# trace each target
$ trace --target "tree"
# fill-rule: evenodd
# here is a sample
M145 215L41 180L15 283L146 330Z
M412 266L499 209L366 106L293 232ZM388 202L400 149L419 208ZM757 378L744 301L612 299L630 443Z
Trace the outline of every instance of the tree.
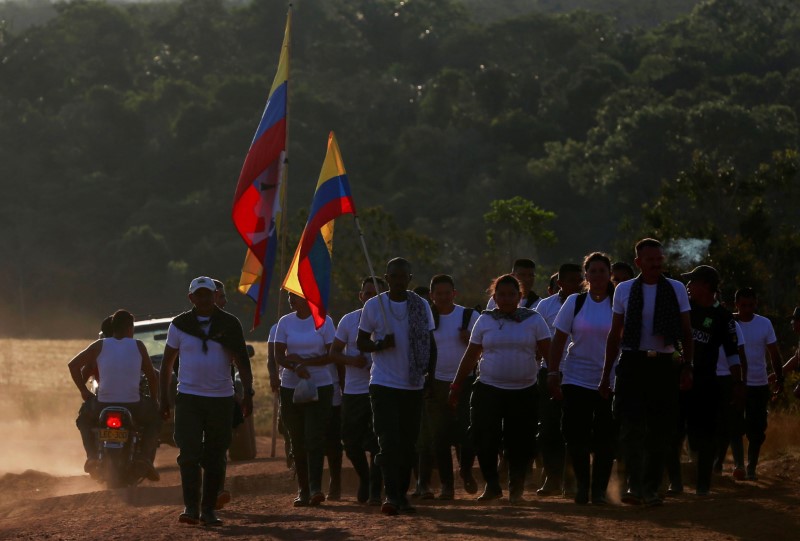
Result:
M545 228L545 224L556 217L555 213L543 210L536 206L533 202L522 197L517 196L510 199L502 200L495 200L490 203L490 211L484 214L484 220L489 228L486 232L487 241L490 247L494 250L499 243L505 246L505 251L509 259L509 266L520 253L530 253L535 259L537 244L553 244L556 240L554 232Z

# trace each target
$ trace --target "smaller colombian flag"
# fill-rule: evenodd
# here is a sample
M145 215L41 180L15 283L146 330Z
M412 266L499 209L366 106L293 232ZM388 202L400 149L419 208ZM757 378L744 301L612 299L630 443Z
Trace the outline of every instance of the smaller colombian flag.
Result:
M316 329L324 324L330 297L334 222L336 218L345 214L356 214L347 176L335 136L331 131L328 140L327 151L310 210L309 216L290 268L284 281L283 288L306 298L314 318Z

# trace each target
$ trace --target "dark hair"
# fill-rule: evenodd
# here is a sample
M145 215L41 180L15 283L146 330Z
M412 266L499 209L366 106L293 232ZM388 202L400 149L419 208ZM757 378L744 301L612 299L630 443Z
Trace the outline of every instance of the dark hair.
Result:
M599 261L605 264L609 270L609 274L611 272L612 266L610 257L606 254L602 252L594 252L585 256L583 262L583 267L584 271L588 271L590 264L596 261ZM607 290L610 300L613 296L615 288L613 283L610 279L607 286ZM589 287L588 281L584 280L584 290L588 291Z
M558 280L562 279L565 274L573 273L582 274L582 269L579 265L572 263L566 263L559 266L558 276Z
M602 252L593 252L584 257L583 264L583 270L586 271L589 267L592 262L597 261L601 261L606 264L610 271L613 269L610 258L608 255Z
M113 316L109 315L101 322L101 327L100 331L103 338L109 338L113 336L114 330L112 324L112 320Z
M512 267L512 271L517 268L526 268L535 269L535 263L533 260L525 258L521 258L515 260Z
M380 288L386 290L386 284L384 280L379 277L375 277L369 276L362 279L361 284L361 290L367 284L377 283Z
M498 277L493 280L487 290L490 296L494 295L498 287L499 286L505 284L513 285L521 294L522 292L522 288L520 283L518 279L512 274L506 274Z
M612 273L615 271L622 270L628 273L631 279L635 276L635 272L632 266L626 262L621 261L617 261L611 265L611 269Z
M757 299L758 297L756 291L751 287L747 287L739 289L735 292L735 296L734 298L736 302L741 298Z
M430 293L430 289L428 287L424 286L418 286L413 289L413 292L422 297L426 299L428 298Z
M661 248L663 247L660 241L652 238L644 238L637 242L635 246L635 252L637 257L638 257L642 249L650 247L655 248Z
M121 333L124 332L134 324L134 318L132 314L126 310L120 309L113 314L111 324L112 324L113 334Z
M222 290L224 291L224 283L221 281L217 279L212 279L216 287L216 289L217 291Z
M453 278L449 275L443 274L439 274L434 276L431 280L430 285L430 290L432 291L436 285L441 283L448 284L455 289L455 284Z
M409 261L401 257L397 257L388 261L386 268L386 273L388 274L390 268L397 266L401 266L406 268L410 274L411 269L411 265Z

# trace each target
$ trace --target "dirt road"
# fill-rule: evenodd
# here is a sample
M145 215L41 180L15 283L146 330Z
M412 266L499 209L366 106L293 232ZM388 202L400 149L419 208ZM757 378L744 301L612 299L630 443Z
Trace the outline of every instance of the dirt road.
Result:
M328 540L421 538L466 539L695 539L715 540L732 539L775 540L800 538L800 470L796 456L786 456L765 462L758 482L734 482L729 475L717 479L713 495L701 499L690 493L669 500L662 508L636 508L613 505L604 507L578 506L563 498L540 498L529 494L527 504L510 506L506 501L483 506L459 489L455 502L420 502L417 516L383 517L377 508L361 506L354 501L355 478L351 469L345 470L345 494L341 502L327 502L318 508L295 509L291 505L295 485L282 457L230 464L228 486L234 494L234 501L220 513L225 525L216 529L178 524L176 519L181 507L180 488L174 449L161 447L156 464L163 475L159 483L146 483L133 489L104 490L87 476L58 476L31 470L18 474L7 474L0 479L0 538L65 540L78 539L168 539L172 541L195 538ZM268 456L268 439L259 437L259 456Z

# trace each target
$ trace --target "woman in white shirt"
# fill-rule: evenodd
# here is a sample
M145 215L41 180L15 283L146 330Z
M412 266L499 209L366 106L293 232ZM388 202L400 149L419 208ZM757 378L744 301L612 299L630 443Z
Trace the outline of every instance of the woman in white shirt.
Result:
M499 482L497 459L501 446L509 467L509 500L513 503L521 502L526 468L534 454L537 423L537 352L546 358L550 344L550 332L544 318L533 310L517 307L522 295L519 281L512 275L503 275L495 280L489 289L497 308L483 312L474 325L469 343L451 387L449 401L454 408L459 402L462 384L480 360L480 374L474 385L470 403L470 429L479 463L486 485L483 493L477 500L493 500L503 497Z
M606 254L596 252L585 256L583 266L588 291L567 297L555 320L555 331L548 361L548 388L554 400L563 400L562 431L572 463L577 485L575 503L587 504L590 498L593 504L606 504L605 497L614 458L616 430L611 408L611 400L602 398L598 391L598 383L602 377L606 342L612 320L612 302L614 288L611 282L611 261ZM561 362L564 346L569 341L566 358ZM594 455L590 466L590 454Z
M284 368L281 372L280 401L281 417L289 436L298 484L298 495L294 502L295 506L319 505L326 499L321 489L325 446L325 436L331 414L333 387L331 373L327 365L331 362L328 352L335 332L332 320L328 316L321 329L316 329L307 300L293 293L289 293L289 303L295 311L282 317L278 323L275 342L275 357L278 364ZM317 388L318 400L299 404L294 403L294 391L301 379L311 379Z

